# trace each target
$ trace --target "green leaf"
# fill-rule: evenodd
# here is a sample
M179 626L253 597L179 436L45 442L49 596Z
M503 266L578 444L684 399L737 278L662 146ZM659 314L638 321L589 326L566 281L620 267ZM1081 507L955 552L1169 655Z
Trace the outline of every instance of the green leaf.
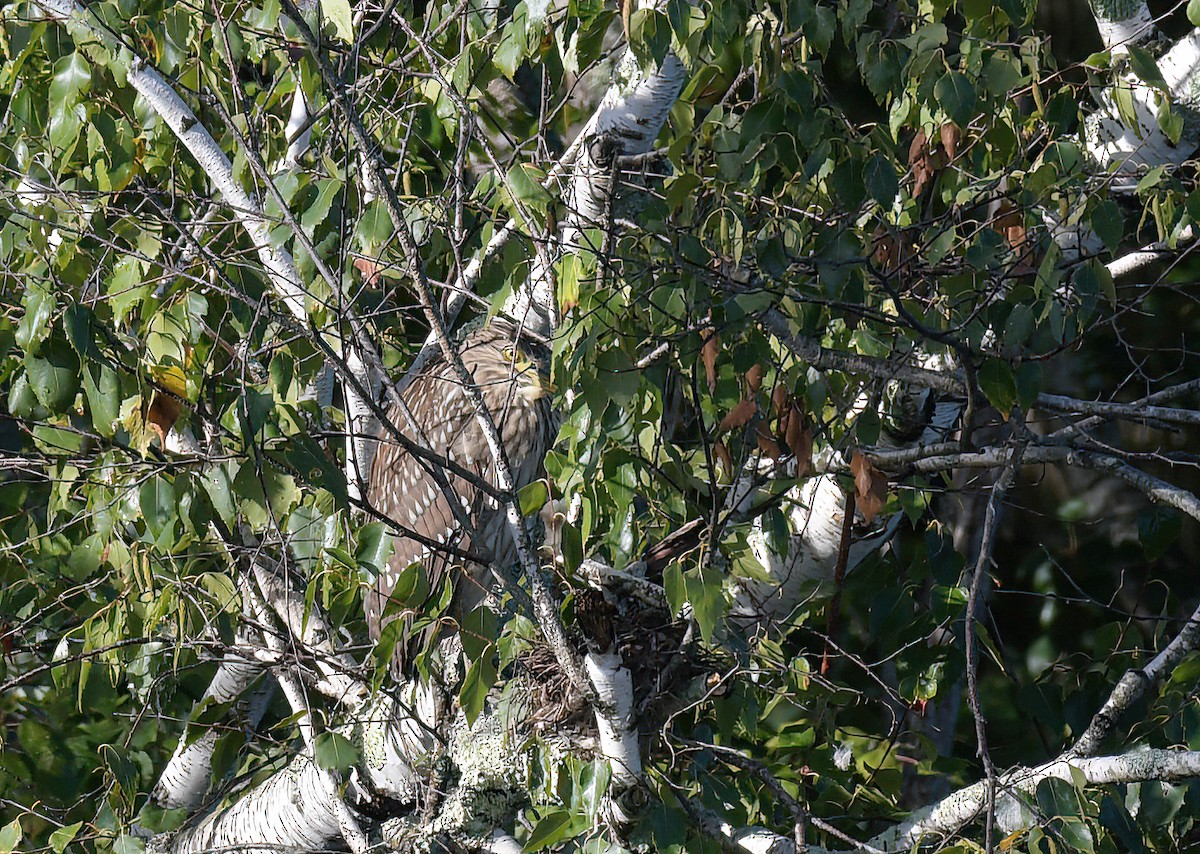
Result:
M60 59L54 66L54 74L49 89L49 100L58 110L77 103L81 94L87 91L91 84L91 66L80 52L76 52Z
M156 475L144 482L139 492L139 506L148 530L155 539L159 538L165 530L172 526L177 516L177 504L174 484L163 475Z
M864 179L867 191L871 198L886 207L890 207L894 202L899 187L896 172L890 160L877 154L867 162L864 172Z
M992 359L986 361L976 374L980 388L993 406L1007 419L1017 401L1017 392L1015 379L1011 367L1003 361Z
M608 789L611 778L611 765L603 759L595 759L584 767L580 776L579 785L574 789L573 794L578 800L579 806L584 814L594 818L598 813Z
M508 171L505 186L513 215L518 217L517 203L545 215L552 200L550 194L541 184L547 177L541 169L525 164L520 164Z
M48 840L51 848L56 854L61 854L70 842L75 838L82 826L82 822L77 822L60 828L51 833Z
M21 302L25 310L15 334L15 340L18 346L27 352L35 350L37 345L46 339L50 331L50 319L56 306L54 294L35 282L31 282L26 288Z
M1138 514L1137 521L1139 540L1147 560L1153 561L1163 556L1178 539L1183 527L1179 513L1172 508L1154 505Z
M283 443L272 445L267 451L267 456L298 476L302 482L311 486L328 490L339 507L344 507L348 501L348 493L345 475L316 440L306 434L296 434L288 437Z
M1138 183L1135 190L1139 195L1143 194L1159 185L1165 176L1166 169L1165 165L1158 165L1149 170L1143 178Z
M1115 253L1119 248L1124 232L1123 220L1119 208L1115 202L1105 199L1098 204L1092 212L1090 220L1092 228L1105 244L1110 251Z
M114 436L114 426L119 419L122 400L121 393L120 379L116 372L106 364L93 364L82 368L80 375L93 428L104 437ZM93 374L98 370L99 380Z
M973 83L961 72L950 71L935 84L934 93L938 103L954 122L964 128L968 125L975 114L977 98Z
M278 519L286 515L300 498L300 492L293 477L278 470L268 463L262 467L261 473L257 472L253 463L247 462L241 466L233 482L233 494L238 501L237 506L252 526L259 528L267 524L271 515Z
M66 331L69 342L81 359L93 358L97 357L97 349L94 342L93 333L93 326L94 314L88 307L73 302L67 306L63 314L63 327Z
M316 183L318 191L313 201L309 203L306 209L300 216L300 225L309 233L328 219L331 207L343 189L343 182L336 179L322 179Z
M113 842L113 854L144 854L145 850L145 843L140 839L128 834L122 834Z
M167 809L155 806L148 801L138 813L138 822L141 827L154 833L163 833L178 829L186 820L189 812L183 808L177 808ZM197 737L203 733L203 729L195 728Z
M1134 131L1135 135L1140 139L1142 135L1142 130L1138 121L1137 114L1133 99L1133 87L1123 79L1118 79L1109 89L1121 121L1124 126Z
M240 598L233 581L227 574L215 572L205 572L199 578L201 585L209 595L214 604L232 614L240 613Z
M1074 274L1072 282L1075 289L1082 294L1103 294L1111 305L1115 305L1117 300L1114 281L1111 274L1105 265L1093 258L1079 267Z
M33 428L32 433L38 447L50 454L74 456L78 455L82 452L84 445L84 436L77 431L59 428L46 425L38 425Z
M1169 99L1164 98L1159 106L1157 114L1157 122L1160 129L1172 145L1178 145L1184 129L1184 119L1181 113L1172 109Z
M1188 19L1194 26L1200 26L1200 0L1189 0L1186 12Z
M1169 94L1169 88L1152 54L1144 48L1133 44L1127 44L1131 68L1137 77L1149 85Z
M743 149L747 149L755 140L765 135L772 135L782 130L782 122L786 114L781 105L772 100L765 100L756 104L746 112L742 120L740 135L740 144Z
M13 820L0 829L0 854L9 854L14 851L24 835L18 818Z
M687 575L686 579L688 599L702 636L705 642L709 642L727 606L723 585L724 575L714 570L701 570L700 575Z
M29 383L27 374L22 372L14 380L9 392L8 405L9 413L19 418L30 419L37 418L39 413L44 417L44 409L39 409L40 404Z
M211 467L204 475L202 481L203 486L215 510L222 520L228 525L233 523L236 511L233 502L233 493L228 471L226 465Z
M1041 362L1029 361L1019 364L1014 373L1017 396L1017 405L1023 409L1027 410L1035 404L1037 397L1041 392L1043 372Z
M52 413L65 412L73 403L80 386L80 367L78 359L73 350L63 341L57 340L44 349L44 355L40 357L30 356L26 357L26 371L30 387L40 403Z
M354 557L359 567L368 567L374 574L381 572L392 552L393 544L393 538L386 525L381 522L372 522L362 526L358 531L357 538L358 546Z
M548 489L545 480L537 480L521 488L516 495L522 515L529 516L536 514L546 503L548 499Z
M331 731L326 731L317 735L313 743L314 760L319 767L329 770L347 771L359 761L359 752L356 746L347 738L339 733Z
M463 709L468 725L472 725L484 709L488 695L495 683L497 676L495 656L489 653L480 656L471 663L459 692L459 702Z
M427 599L431 591L424 566L420 561L416 561L405 568L400 574L396 584L392 591L388 605L389 609L394 607L398 610L407 607L414 607Z
M664 592L673 614L678 614L687 600L687 593L686 582L681 567L677 562L673 562L664 570L663 575Z
M569 812L565 810L555 810L543 816L534 827L533 831L523 847L526 852L535 852L551 846L573 835L572 828L575 822L575 817Z
M379 246L391 238L395 231L395 227L383 202L377 200L367 205L356 226L356 234L364 249L368 249Z
M653 8L637 8L629 18L629 46L643 68L662 61L669 50L672 36L669 19L663 13Z
M347 0L320 0L320 4L323 14L333 24L336 35L343 40L349 43L354 41L353 15L351 5Z
M528 45L527 26L527 17L524 6L519 6L504 30L499 44L492 55L492 62L505 78L512 81L517 70L526 57Z
M118 791L127 805L132 806L138 793L138 770L127 754L126 749L110 744L102 744L99 749L101 759L111 775Z
M1200 682L1200 654L1194 651L1187 654L1174 669L1170 676L1170 682L1176 685L1191 687Z

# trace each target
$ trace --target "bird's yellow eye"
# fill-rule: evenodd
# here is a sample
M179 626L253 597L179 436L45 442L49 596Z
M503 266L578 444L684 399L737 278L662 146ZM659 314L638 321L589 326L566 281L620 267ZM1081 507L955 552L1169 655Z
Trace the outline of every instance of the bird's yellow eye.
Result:
M514 348L510 346L505 346L502 351L502 357L506 363L512 363L515 358Z

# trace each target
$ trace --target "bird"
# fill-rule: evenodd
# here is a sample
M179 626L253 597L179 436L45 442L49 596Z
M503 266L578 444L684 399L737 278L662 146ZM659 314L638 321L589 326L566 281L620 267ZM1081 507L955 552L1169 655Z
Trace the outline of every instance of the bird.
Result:
M506 507L484 488L447 467L442 470L449 490L444 489L431 472L438 463L418 457L383 429L371 469L366 497L369 504L395 527L394 551L367 593L365 607L369 633L375 643L390 620L403 619L411 626L413 612L385 615L389 600L405 568L421 561L431 590L435 596L448 572L454 589L449 616L459 621L482 602L490 586L491 567L510 567L517 558L516 544L506 519ZM458 348L465 368L497 427L510 468L514 491L542 477L545 456L557 434L557 421L552 405L548 350L522 337L517 326L495 317L465 336ZM413 416L409 422L398 403L389 408L385 416L409 439L496 487L496 469L492 453L455 367L443 358L428 363L403 392L402 399ZM432 626L413 639L407 629L401 632L391 659L392 674L398 678L408 677L415 655L440 633ZM458 501L473 530L463 530L449 501ZM490 554L489 565L465 561L459 555L469 552ZM406 531L420 535L426 542L408 535Z

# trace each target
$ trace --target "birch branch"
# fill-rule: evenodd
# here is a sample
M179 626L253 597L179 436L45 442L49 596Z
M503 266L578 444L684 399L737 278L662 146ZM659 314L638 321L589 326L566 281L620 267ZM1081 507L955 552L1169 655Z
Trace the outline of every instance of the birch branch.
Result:
M1184 254L1195 248L1195 232L1190 224L1181 230L1175 239L1176 242L1186 244L1185 247L1172 249L1168 242L1161 241L1150 244L1140 249L1124 254L1105 265L1108 272L1114 279L1129 276L1168 257Z
M1043 780L1056 778L1073 784L1073 771L1079 774L1087 784L1097 785L1155 780L1170 782L1187 780L1200 776L1200 751L1144 750L1113 756L1080 759L1063 756L1033 768L1020 768L1003 775L998 780L997 820L1003 832L1011 833L1024 828L1030 814L1023 806L1023 799L1035 794L1038 786ZM956 792L928 809L922 810L902 824L871 839L868 845L890 851L909 850L917 844L950 838L982 813L987 799L987 784L983 781Z
M1182 659L1187 654L1200 646L1200 607L1197 607L1183 628L1165 648L1141 669L1133 669L1126 671L1102 706L1093 717L1087 728L1075 744L1064 754L1068 758L1093 756L1099 749L1100 745L1127 709L1150 689L1157 686Z
M595 692L595 699L592 704L599 733L600 753L610 766L614 791L608 801L614 821L620 826L629 824L636 817L626 811L619 795L639 784L642 776L642 766L634 706L633 686L631 673L624 665L620 652L606 653L588 653L584 660L585 668Z
M128 82L163 120L193 157L231 208L252 242L270 282L290 312L301 321L306 320L305 293L291 255L274 244L269 233L270 226L259 204L236 180L231 163L207 129L191 109L155 69L135 54L129 64L127 74ZM73 34L93 39L115 54L127 49L81 5L71 0L47 0L41 4L50 14L64 23Z
M1148 39L1155 31L1155 23L1145 2L1128 2L1128 0L1088 0L1088 4L1106 49L1117 51L1129 44L1134 44Z
M352 675L357 668L356 663L335 645L334 636L318 606L308 607L301 593L292 586L283 567L260 554L252 558L252 570L259 590L273 613L279 617L290 637L296 639L304 650L312 654L323 681L322 691L350 708L360 708L370 696L370 689L364 682Z
M1200 142L1200 129L1194 121L1185 121L1183 135L1174 144L1159 126L1157 116L1162 92L1143 81L1130 71L1125 73L1109 87L1098 93L1100 108L1085 119L1081 135L1087 151L1101 168L1125 176L1131 176L1139 169L1165 164L1178 164L1190 156ZM1194 30L1173 45L1157 62L1171 98L1172 106L1188 116L1194 115L1200 105L1200 30ZM1126 128L1117 105L1119 90L1127 90L1133 109L1136 128Z
M334 773L324 768L318 768L316 776L341 835L353 854L366 854L370 845L356 818L351 812L340 794L340 781ZM302 687L290 667L276 669L276 677L297 719L297 724L308 752L315 755L316 731L312 713ZM267 603L251 591L250 596L252 607L261 623L267 624L270 619ZM276 652L284 652L281 640L265 630L263 636L268 648Z
M369 847L366 836L340 795L338 782L332 773L319 767L308 754L294 757L285 770L275 774L227 809L207 816L196 824L158 842L157 848L180 854L226 848L271 849L292 847L307 850L324 849L330 840L340 835L354 854L365 854ZM298 718L297 723L310 753L314 747L315 729L303 690L289 666L276 669L276 676ZM247 595L251 610L263 625L270 624L269 606L256 591L248 588ZM283 642L270 631L264 631L263 639L268 649L279 654L285 653Z
M1180 751L1152 749L1096 758L1071 758L1064 755L1034 768L1018 768L998 777L997 819L1002 831L1009 835L1029 826L1034 816L1024 805L1035 794L1040 783L1053 778L1074 784L1077 776L1090 785L1122 784L1148 781L1181 782L1200 777L1200 751ZM987 799L987 781L982 781L971 785L914 814L910 819L850 849L834 849L809 845L806 854L847 854L851 851L871 853L909 851L924 844L937 844L952 838L983 813ZM726 840L737 849L755 854L799 854L800 850L791 839L760 827L738 828L690 804L689 811L707 833Z
M185 726L174 753L161 774L152 794L154 801L162 807L194 810L200 806L209 790L212 779L212 760L219 737L217 730L209 729L189 743L190 723ZM197 707L205 705L230 703L242 698L253 683L263 674L264 665L236 649L226 653ZM242 711L246 727L251 729L257 725L265 711L271 693L268 688L254 692ZM238 637L244 644L252 641L246 626L239 626Z
M640 155L649 151L683 85L686 71L675 55L670 53L659 67L643 72L631 51L627 50L618 64L617 80L609 87L596 110L549 172L543 186L565 186L564 199L568 215L561 225L559 247L547 258L537 257L525 288L517 291L503 310L520 322L527 316L529 303L541 303L548 308L555 298L550 286L553 264L563 248L575 251L582 246L581 230L599 221L605 198L595 192L598 181L603 181L608 166L597 162L591 151L591 143L604 136L621 141L616 156ZM446 311L447 318L452 320L481 275L483 264L506 244L517 231L516 219L510 218L490 239L488 243L464 269L457 281ZM431 331L399 385L402 390L437 351L436 334Z
M1196 410L1157 406L1140 402L1124 403L1101 401L1087 401L1059 395L1042 393L1037 399L1038 407L1065 413L1101 416L1107 418L1120 418L1130 420L1152 420L1158 422L1185 424L1200 424L1200 411Z

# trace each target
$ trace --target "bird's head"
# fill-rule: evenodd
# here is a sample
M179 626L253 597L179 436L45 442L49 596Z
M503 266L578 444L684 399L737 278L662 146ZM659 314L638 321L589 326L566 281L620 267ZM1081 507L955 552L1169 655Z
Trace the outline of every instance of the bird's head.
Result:
M520 346L511 344L504 347L502 351L503 362L516 379L516 393L524 400L531 403L551 395L555 389L549 378L546 363L534 359Z

